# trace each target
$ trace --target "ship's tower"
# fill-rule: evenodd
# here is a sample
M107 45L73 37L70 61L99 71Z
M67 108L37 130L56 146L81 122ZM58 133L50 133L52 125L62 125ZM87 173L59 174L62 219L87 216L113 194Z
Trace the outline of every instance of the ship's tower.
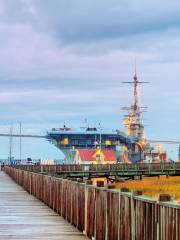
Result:
M132 82L123 82L125 83L132 84L133 86L133 103L130 107L126 107L122 109L127 111L127 113L124 117L124 121L123 121L126 128L127 135L134 141L134 145L133 146L129 151L129 156L132 162L135 161L142 161L146 158L145 157L144 153L148 151L150 146L147 140L145 139L144 134L144 127L142 114L146 108L141 106L140 104L139 95L140 89L140 85L148 82L143 82L138 80L137 74L136 71L136 67L135 69L135 73Z
M142 141L140 140L144 139L144 128L142 115L143 111L144 108L140 106L139 99L139 88L140 84L144 83L148 83L139 81L137 76L136 69L135 72L132 82L123 82L126 83L133 84L133 98L134 96L133 105L132 103L131 107L126 107L122 109L129 111L128 112L126 116L125 114L124 120L124 124L126 128L127 134L129 136L133 138L137 141Z

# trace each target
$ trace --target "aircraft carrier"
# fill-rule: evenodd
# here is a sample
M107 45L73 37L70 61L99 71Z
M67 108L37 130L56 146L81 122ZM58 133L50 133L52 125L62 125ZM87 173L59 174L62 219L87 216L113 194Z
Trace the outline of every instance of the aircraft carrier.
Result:
M99 162L98 159L102 161L101 154L102 154L104 162L109 162L108 155L106 158L106 153L109 153L111 150L111 155L114 154L115 158L115 162L122 162L126 163L131 162L141 162L146 161L148 157L152 156L154 153L154 158L159 156L161 160L165 161L167 155L154 152L146 138L144 136L144 127L142 114L144 109L139 102L139 88L140 84L147 83L139 81L135 70L133 81L128 82L124 82L133 86L133 102L131 106L122 109L127 111L127 113L124 117L123 123L127 131L123 132L116 130L111 130L111 131L103 129L101 126L96 127L92 127L88 126L78 129L69 128L65 125L61 128L54 128L47 133L47 139L64 153L66 163L77 163L77 155L81 153L81 160L85 160L91 162ZM84 158L90 158L88 151L93 157L93 154L98 157L95 158L87 159Z

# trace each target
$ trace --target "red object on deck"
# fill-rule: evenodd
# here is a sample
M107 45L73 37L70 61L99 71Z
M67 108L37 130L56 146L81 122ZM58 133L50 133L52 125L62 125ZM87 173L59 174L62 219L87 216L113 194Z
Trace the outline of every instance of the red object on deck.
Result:
M77 151L78 153L78 158L82 161L96 161L96 151L98 150L94 149L81 149ZM116 157L114 151L112 150L101 150L102 155L103 153L104 161L110 162L114 162L116 161Z

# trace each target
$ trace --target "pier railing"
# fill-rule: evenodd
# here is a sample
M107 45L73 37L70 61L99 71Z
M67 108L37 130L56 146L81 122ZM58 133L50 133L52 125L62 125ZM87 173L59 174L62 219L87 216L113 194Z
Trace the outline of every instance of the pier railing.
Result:
M111 189L112 186L103 187L102 182L99 182L98 186L93 186L91 181L87 179L86 184L79 179L75 181L51 176L45 174L32 172L19 169L7 166L5 166L5 172L27 191L35 196L46 204L80 230L84 232L88 239L105 240L176 240L180 239L180 205L172 202L165 202L153 200L140 195L140 191L135 191L131 193L126 189L116 190L118 189ZM165 195L160 200L168 200Z
M175 162L177 163L146 163L124 164L119 164L121 163L115 164L83 164L79 165L75 164L71 164L65 165L67 164L57 165L16 165L13 167L20 169L28 171L37 172L41 172L53 174L63 175L75 177L92 176L96 176L94 175L101 176L105 175L122 176L147 175L151 176L152 175L180 175L180 162Z

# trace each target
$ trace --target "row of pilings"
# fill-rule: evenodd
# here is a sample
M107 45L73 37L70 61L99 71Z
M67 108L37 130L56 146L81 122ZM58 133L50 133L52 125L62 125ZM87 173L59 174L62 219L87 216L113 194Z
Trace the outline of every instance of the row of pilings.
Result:
M51 176L44 174L32 172L5 166L4 170L13 180L24 188L28 192L43 202L81 231L83 231L87 239L106 240L180 240L180 205L169 202L163 202L150 199L139 195L138 191L134 191L133 193L125 192L125 189L119 190L110 188L112 186L102 187L103 185L96 186L92 185L92 181L86 181L85 183L79 180L75 181Z

